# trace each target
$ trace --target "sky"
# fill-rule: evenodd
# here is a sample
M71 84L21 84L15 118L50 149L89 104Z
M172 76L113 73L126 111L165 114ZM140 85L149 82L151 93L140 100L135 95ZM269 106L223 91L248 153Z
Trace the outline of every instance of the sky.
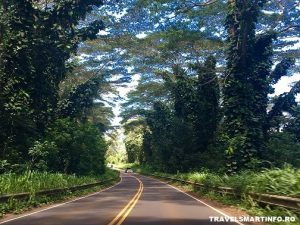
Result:
M123 99L126 99L127 94L132 90L136 89L135 88L138 84L140 78L140 74L136 74L134 75L133 75L131 83L125 87L118 87L119 96ZM124 101L125 100L117 102L116 103L115 107L113 107L113 112L115 116L115 117L112 122L113 127L114 126L116 126L120 125L120 123L122 119L119 115L120 115L121 111L121 105Z

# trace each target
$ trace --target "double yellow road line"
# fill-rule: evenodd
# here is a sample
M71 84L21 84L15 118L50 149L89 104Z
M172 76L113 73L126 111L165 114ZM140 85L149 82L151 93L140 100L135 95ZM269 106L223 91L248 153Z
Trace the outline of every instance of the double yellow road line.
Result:
M140 185L138 191L135 195L130 201L123 209L108 225L121 225L127 217L137 203L142 193L144 188L143 189L143 184L141 180L133 176L134 178L138 180Z

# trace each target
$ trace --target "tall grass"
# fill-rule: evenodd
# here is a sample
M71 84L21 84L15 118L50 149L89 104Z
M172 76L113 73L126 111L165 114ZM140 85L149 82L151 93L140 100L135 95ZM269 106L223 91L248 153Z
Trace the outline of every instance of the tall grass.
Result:
M94 191L98 191L102 188L108 185L110 185L115 182L113 181L104 184L100 186L94 187L88 189L71 192L59 193L58 195L44 196L35 196L34 193L38 191L57 188L61 188L91 183L101 180L105 180L119 177L118 176L118 172L107 169L104 175L98 176L81 176L69 175L57 173L40 172L32 171L28 171L20 175L9 173L0 175L0 196L6 194L12 194L16 193L27 192L31 193L32 197L26 200L22 200L12 199L5 203L0 203L0 219L5 214L9 212L19 213L30 208L38 206L44 204L48 204L52 202L55 202L72 197L84 195Z
M186 180L203 184L209 188L205 189L194 189L191 187L194 192L200 196L204 196L210 199L216 200L230 206L234 205L241 209L246 210L250 215L261 216L291 216L296 218L296 222L292 224L300 225L300 223L298 215L292 211L282 208L261 207L251 198L246 197L241 199L228 195L223 195L210 190L209 187L219 187L224 186L233 188L237 192L242 193L251 192L271 194L295 197L300 197L300 169L297 169L287 166L281 169L277 168L264 170L260 172L246 171L233 176L228 176L224 174L219 174L213 173L207 170L187 173L168 174L154 171L151 167L147 166L145 167L140 167L141 172L149 175L153 174L177 178L178 179ZM291 223L285 223L276 223L276 225L286 225Z
M116 176L115 172L108 169L106 173L98 177L69 175L57 173L42 172L32 171L28 171L20 175L12 173L8 173L0 175L0 195L27 192L33 193L38 191L43 190L68 187L96 182L96 181L108 179Z
M188 173L168 174L147 171L147 172L170 176L181 179L195 182L203 184L207 187L217 187L224 186L233 188L237 192L241 193L246 192L253 192L271 194L281 195L295 197L300 197L300 169L296 169L288 166L281 169L277 168L265 170L260 172L256 172L246 171L236 175L230 176L217 174L207 171L200 171Z

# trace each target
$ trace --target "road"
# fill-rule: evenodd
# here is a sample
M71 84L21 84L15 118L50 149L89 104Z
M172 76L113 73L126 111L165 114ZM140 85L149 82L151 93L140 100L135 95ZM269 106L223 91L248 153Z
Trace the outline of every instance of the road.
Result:
M69 202L52 206L52 207L6 221L1 221L0 224L11 225L122 225L135 225L139 224L148 225L234 225L238 223L230 222L210 222L209 216L222 217L221 212L190 196L166 184L155 179L135 174L129 174L121 173L122 180L116 185L103 191Z

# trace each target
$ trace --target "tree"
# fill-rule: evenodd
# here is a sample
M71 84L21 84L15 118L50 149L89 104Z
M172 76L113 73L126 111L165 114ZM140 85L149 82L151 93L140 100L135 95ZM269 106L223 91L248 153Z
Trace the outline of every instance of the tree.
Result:
M228 2L228 13L226 21L226 28L228 32L228 38L227 67L224 80L223 97L225 118L224 122L225 136L228 140L227 152L228 158L228 172L233 173L244 168L247 168L252 159L263 159L265 154L264 147L265 140L267 140L267 133L272 125L270 123L275 116L281 114L284 109L291 108L292 104L285 104L294 98L295 92L280 97L267 116L268 94L273 92L271 85L277 82L281 77L286 75L286 71L293 64L293 60L287 58L282 60L277 66L274 71L271 71L273 51L273 42L281 32L270 30L262 34L255 34L258 17L260 12L266 1L259 1L255 2L249 1L242 2L233 0Z
M293 110L291 114L291 117L288 124L286 124L284 130L293 134L298 142L300 141L300 125L299 127L300 119L300 107L298 103L298 106L293 108Z
M172 155L172 135L171 130L172 122L172 112L168 106L160 102L155 102L153 106L153 110L150 111L146 118L146 121L149 127L151 133L150 142L150 149L147 150L150 151L146 153L148 157L151 156L148 162L157 167L165 171L174 171L174 166L171 166L174 162L176 160L175 155Z
M227 154L229 158L228 167L228 172L233 173L248 165L253 158L257 158L261 153L264 139L263 132L263 127L265 123L267 102L268 87L267 76L271 66L270 59L271 54L270 47L274 35L269 35L256 38L255 33L255 25L257 21L259 11L264 2L257 2L247 1L243 3L233 0L228 2L228 13L226 22L226 26L228 33L227 69L225 77L224 94L224 109L225 119L224 124L226 136L230 139L227 150Z
M126 145L129 155L136 159L140 152L141 147L143 162L147 164L155 165L162 170L175 171L187 171L194 168L204 167L207 163L203 159L204 154L209 155L208 145L214 143L219 115L218 111L219 103L219 94L218 81L215 69L215 61L214 57L208 57L205 63L193 65L189 75L178 65L173 66L173 72L166 71L160 72L157 75L163 78L163 82L157 83L152 80L144 81L145 78L141 80L136 90L129 93L129 101L123 105L127 107L124 116L125 127L128 138L134 140L131 136L135 135L135 141L128 141ZM139 135L143 133L143 145L139 147L133 144L137 141L138 134L134 131L139 127ZM153 105L149 100L156 96L162 101L156 101Z
M99 87L102 79L97 77L90 79L84 83L74 87L69 93L69 95L59 103L58 111L57 113L59 117L64 118L68 117L75 118L81 118L85 116L86 116L86 111L93 106L94 100L98 95L99 93Z
M208 145L215 143L217 128L218 128L221 116L219 105L220 92L218 78L216 72L216 61L214 57L210 56L205 61L204 65L195 65L194 67L198 74L197 89L197 93L194 112L195 116L195 131L197 139L197 145L200 151L204 152L208 150Z
M125 145L128 158L128 162L131 163L137 162L142 163L144 162L144 159L142 150L143 138L144 130L144 126L140 125L136 126L133 129L125 131L126 138L125 139Z
M54 149L49 149L49 145L46 145L43 151L51 153L45 157L45 161L47 161L48 171L61 172L70 174L74 173L82 175L95 175L103 173L105 169L104 157L107 149L107 146L101 132L92 124L87 122L83 124L76 121L77 120L66 118L68 119L59 119L47 129L44 142L49 143L53 143Z
M59 84L65 77L67 72L70 68L67 62L76 51L80 42L90 38L95 38L99 30L104 28L102 21L94 21L90 25L78 28L79 22L86 17L87 13L93 9L93 6L101 6L103 2L90 0L88 1L59 1L49 4L30 0L14 1L4 0L0 2L0 53L0 103L1 157L5 158L13 155L16 160L21 158L26 159L28 155L27 151L33 140L39 135L44 133L46 128L54 118L58 100Z

